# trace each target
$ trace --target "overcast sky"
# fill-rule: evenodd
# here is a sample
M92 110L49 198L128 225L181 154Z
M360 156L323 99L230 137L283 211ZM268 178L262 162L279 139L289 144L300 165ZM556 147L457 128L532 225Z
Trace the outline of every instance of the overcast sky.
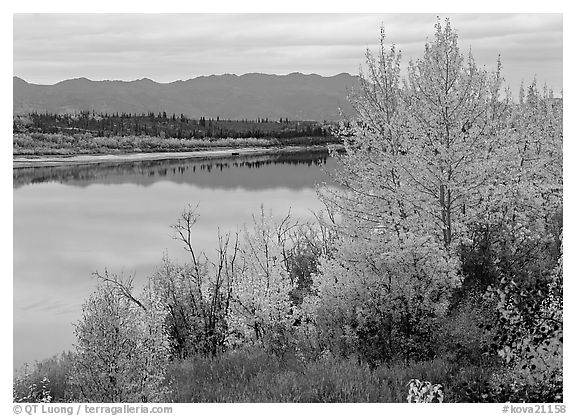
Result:
M85 77L95 80L109 79L132 80L146 77L161 82L184 80L202 75L233 73L238 75L251 72L285 74L293 72L314 73L327 76L345 72L357 74L367 48L377 48L380 24L384 25L388 41L395 44L403 51L404 61L422 54L425 41L433 36L436 14L163 14L14 14L13 74L33 83L50 84L69 78ZM522 80L528 84L535 76L540 84L546 83L558 92L562 89L562 14L444 14L441 18L449 17L453 28L458 31L461 49L466 53L470 47L477 62L492 69L499 53L501 54L506 82L516 90Z

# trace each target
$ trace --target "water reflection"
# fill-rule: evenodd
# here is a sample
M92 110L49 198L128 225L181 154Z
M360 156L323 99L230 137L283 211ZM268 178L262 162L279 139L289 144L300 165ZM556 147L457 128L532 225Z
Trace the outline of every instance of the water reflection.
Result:
M323 181L327 179L320 170L302 170L300 176L290 167L299 166L311 168L322 166L331 167L331 163L327 164L329 156L327 151L316 151L287 154L234 157L207 160L185 159L150 161L141 161L126 163L106 163L86 165L24 168L13 169L13 185L15 189L31 184L54 182L77 186L86 186L97 183L108 184L134 183L143 186L149 186L160 180L167 180L177 183L187 183L202 187L235 188L240 186L249 189L259 189L280 186L298 188L308 185L311 180ZM265 168L267 175L260 175L262 181L247 172L251 170ZM291 174L286 177L288 170Z
M284 215L290 210L295 217L307 218L323 207L315 192L315 184L330 180L324 172L333 170L335 161L324 154L314 153L283 156L266 156L200 161L196 160L150 161L126 164L81 166L61 168L14 169L14 242L14 365L45 358L71 347L74 341L72 323L80 319L82 302L94 288L95 282L90 276L92 272L106 268L115 273L135 274L137 284L150 274L165 252L172 257L183 259L186 254L172 237L170 227L187 203L199 204L200 221L195 225L194 244L209 255L215 252L217 231L235 231L251 221L251 216L263 206L278 216Z

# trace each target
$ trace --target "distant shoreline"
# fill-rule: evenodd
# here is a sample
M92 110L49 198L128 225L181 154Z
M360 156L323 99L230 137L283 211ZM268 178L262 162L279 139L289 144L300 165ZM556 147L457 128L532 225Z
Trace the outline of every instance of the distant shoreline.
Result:
M78 155L66 156L46 156L28 157L18 156L13 158L13 169L37 167L50 167L108 163L127 163L141 161L163 160L186 159L215 159L259 155L277 154L296 153L310 151L320 151L334 148L338 149L344 147L341 145L317 145L313 146L258 147L234 148L222 148L211 150L203 150L179 152L161 152L139 153L109 154Z

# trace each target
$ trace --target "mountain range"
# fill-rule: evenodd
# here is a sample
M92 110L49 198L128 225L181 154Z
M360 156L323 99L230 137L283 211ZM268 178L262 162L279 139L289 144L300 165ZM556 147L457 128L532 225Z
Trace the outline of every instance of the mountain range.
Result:
M351 117L356 113L347 98L352 89L358 85L359 77L344 73L329 77L312 74L293 73L286 75L277 75L251 73L239 76L231 74L203 76L183 81L159 83L146 78L133 81L93 81L86 78L69 79L52 85L41 85L29 83L18 77L13 77L13 110L15 115L31 112L72 113L86 110L104 113L130 113L165 112L169 114L182 114L193 118L206 117L237 120L262 118L300 120L334 121Z

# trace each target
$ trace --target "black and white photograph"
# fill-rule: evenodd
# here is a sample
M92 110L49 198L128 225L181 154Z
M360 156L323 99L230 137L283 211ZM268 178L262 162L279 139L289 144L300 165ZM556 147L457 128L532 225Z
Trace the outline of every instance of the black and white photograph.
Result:
M563 172L563 13L333 13L328 6L322 13L12 13L12 68L12 377L14 414L173 413L172 403L403 403L402 411L466 403L492 403L490 414L531 413L571 414L564 397Z

